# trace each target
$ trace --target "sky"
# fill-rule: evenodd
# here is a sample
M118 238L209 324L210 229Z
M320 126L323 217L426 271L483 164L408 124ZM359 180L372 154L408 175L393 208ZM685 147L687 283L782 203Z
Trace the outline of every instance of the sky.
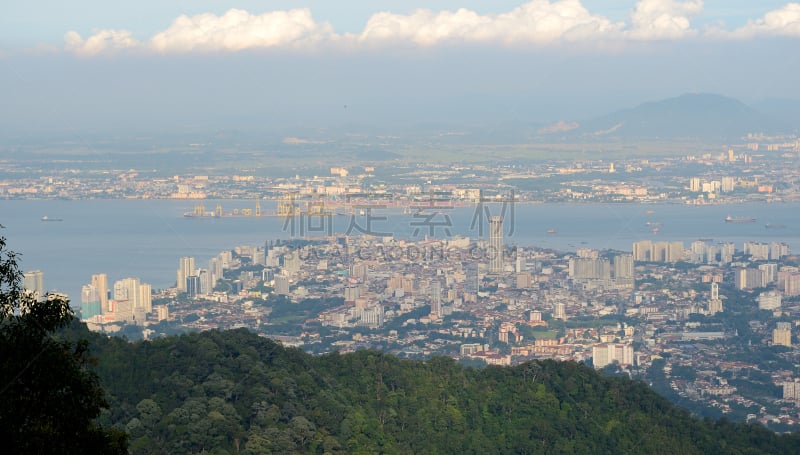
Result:
M800 3L766 0L589 0L473 1L367 0L245 1L192 0L131 2L31 0L5 8L0 20L0 131L7 136L22 131L126 131L195 128L334 127L351 124L410 125L429 122L468 124L576 121L645 102L692 92L720 93L751 103L767 98L800 99L796 82L800 67Z

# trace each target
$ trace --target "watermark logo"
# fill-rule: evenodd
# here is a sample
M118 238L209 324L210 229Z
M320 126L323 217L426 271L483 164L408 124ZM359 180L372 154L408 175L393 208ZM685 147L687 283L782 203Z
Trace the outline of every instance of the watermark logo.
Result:
M392 237L413 239L422 237L433 238L449 238L459 234L475 233L478 238L485 237L490 234L488 227L491 219L502 219L502 234L506 237L512 237L515 232L515 206L517 199L513 190L507 193L488 196L481 190L475 204L469 228L460 230L453 221L456 207L456 201L450 192L433 191L425 194L424 198L410 201L405 206L391 205L386 194L359 193L349 195L341 202L334 203L335 211L330 208L330 203L321 199L307 201L302 209L292 201L290 206L283 207L281 214L284 218L283 231L288 233L293 237L302 237L307 235L322 236L331 236L339 232L345 235L368 235L378 237ZM398 232L396 220L401 217L400 213L386 212L391 208L401 210L407 222L408 231ZM345 230L337 230L334 225L334 216L346 215L348 218Z

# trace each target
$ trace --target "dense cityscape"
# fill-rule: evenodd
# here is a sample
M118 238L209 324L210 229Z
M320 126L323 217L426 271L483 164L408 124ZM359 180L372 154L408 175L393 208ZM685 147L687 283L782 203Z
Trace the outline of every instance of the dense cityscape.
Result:
M84 170L0 181L4 197L33 199L164 198L193 200L194 209L175 217L206 218L278 216L284 223L285 239L267 239L260 245L235 245L203 264L190 257L176 258L175 287L157 290L135 278L112 279L102 272L88 277L79 298L81 316L90 329L135 340L199 330L244 328L315 354L375 349L412 359L445 354L469 365L513 365L540 358L585 362L612 375L622 374L645 380L658 391L701 415L755 421L780 431L799 423L800 377L795 327L800 319L800 264L786 243L756 239L740 244L704 239L661 241L656 236L663 222L649 209L645 226L654 236L633 243L628 251L598 250L584 244L569 252L528 245L506 245L503 236L523 227L514 225L514 206L538 202L598 202L724 204L758 201L777 203L797 201L797 143L763 146L752 144L715 154L607 161L534 162L499 165L416 165L384 162L330 168L327 176L297 174L293 179L236 175L145 177L138 171ZM475 238L453 234L449 209L474 206ZM387 210L403 214L415 234L399 238L378 228ZM32 292L46 292L41 271L28 271L25 284ZM756 223L756 219L729 217L719 223ZM333 219L349 225L346 233L332 232ZM227 209L243 199L253 201L250 207ZM786 229L784 225L766 225L766 229Z
M800 99L797 82L800 5L797 1L581 0L326 2L322 1L60 2L16 2L0 15L0 408L0 446L4 453L77 454L662 454L799 454L800 448Z

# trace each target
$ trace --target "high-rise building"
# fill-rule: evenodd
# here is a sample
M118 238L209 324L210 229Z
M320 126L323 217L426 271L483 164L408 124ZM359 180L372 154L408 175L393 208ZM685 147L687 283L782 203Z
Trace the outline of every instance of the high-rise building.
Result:
M139 278L125 278L114 282L113 296L118 305L122 302L126 302L130 307L133 310L140 307L141 300L139 296L141 284Z
M772 311L781 309L782 299L781 294L775 291L768 291L770 292L761 293L757 298L758 306L759 310L767 310Z
M607 344L597 344L592 347L593 364L595 368L600 369L612 363L617 363L622 366L632 365L634 361L633 349L632 345L626 344L609 343Z
M443 314L442 309L442 286L440 281L435 280L431 283L430 292L430 296L431 316L435 316L437 318L441 318Z
M286 275L292 276L300 271L301 265L301 260L299 255L297 251L291 251L283 256L283 269Z
M728 264L732 262L735 251L735 246L733 242L727 242L722 245L720 256L720 262L724 264Z
M554 311L553 318L556 319L562 319L562 320L566 319L566 304L561 302L559 302L554 304Z
M176 286L179 292L187 292L187 277L195 273L195 265L193 257L182 257L179 263L179 267L177 271L177 281Z
M489 265L489 271L493 274L502 274L504 267L504 261L503 226L503 217L495 215L493 216L489 216L489 232L490 236L489 247L489 256L490 260Z
M170 319L169 318L169 311L168 306L164 305L159 305L155 307L157 318L158 321L162 321Z
M40 270L34 270L23 273L23 289L33 295L37 299L42 298L45 294L43 279L43 272Z
M363 262L356 262L349 267L349 276L357 279L361 281L361 282L365 282L368 276L368 272L369 270L367 264Z
M690 177L690 183L689 188L691 192L700 192L701 188L701 182L700 178L696 177L692 177L691 179Z
M650 256L651 251L652 247L652 242L648 240L642 240L634 243L632 249L633 253L633 257L635 261L648 261L652 260Z
M222 269L229 269L231 268L231 264L233 260L232 256L232 252L230 250L226 250L219 253L218 257L221 262Z
M784 243L772 242L769 247L770 248L769 253L769 260L778 260L785 256L790 255L790 250L788 245Z
M199 269L197 272L200 279L200 293L204 295L210 294L213 290L215 283L210 272L205 269Z
M682 241L677 241L675 242L670 242L667 248L666 262L678 262L684 260L685 252L684 245Z
M792 346L791 335L791 323L787 322L778 322L776 327L773 331L773 345L790 347Z
M344 290L344 301L352 303L356 301L360 296L361 287L355 284L351 284L346 286ZM287 294L288 292L288 286L287 288Z
M782 383L783 391L783 400L789 400L796 401L800 400L800 382L796 379L791 382L786 382Z
M289 285L290 281L288 276L281 274L276 276L275 277L275 293L279 295L289 295L290 286Z
M616 286L622 288L632 288L634 284L634 266L633 255L629 254L621 254L613 257L613 278Z
M710 316L723 311L723 305L722 301L719 297L719 285L715 282L711 282L711 297L708 303L708 313Z
M520 272L516 274L516 289L529 289L532 284L532 278L530 272Z
M602 286L606 286L610 284L611 272L611 268L609 260L605 258L572 258L569 262L569 277L573 279L576 283L582 283L586 284L590 283Z
M782 281L780 282L785 295L788 297L792 297L800 295L800 273L796 272L785 272L781 271L783 272L779 272L779 276L782 275Z
M730 192L734 191L735 187L735 179L732 177L726 176L728 177L722 177L721 182L721 191L724 192Z
M749 268L742 268L735 271L735 285L738 290L751 289L759 288L763 286L763 273L761 270Z
M621 254L614 257L613 266L614 264L614 279L631 279L634 277L633 258L632 254Z
M479 281L478 264L474 262L469 262L466 266L465 271L465 275L464 292L472 294L476 294L479 290Z
M102 308L99 294L97 288L90 284L82 286L81 297L81 320L87 320L97 315L102 314Z
M99 296L101 305L101 310L103 314L109 311L108 302L108 283L107 276L104 272L100 274L92 275L91 280L91 285L95 287Z
M770 260L770 244L759 242L744 242L743 247L743 251L745 255L750 255L752 260Z
M201 294L201 281L199 276L195 275L189 275L186 279L186 293L191 297L195 297Z
M152 310L152 288L150 284L146 283L141 283L139 287L138 297L138 301L135 308L139 308L143 309L145 313L150 313Z
M222 262L218 257L209 259L209 266L208 270L210 275L210 279L212 283L212 290L216 283L216 282L224 277L223 273Z

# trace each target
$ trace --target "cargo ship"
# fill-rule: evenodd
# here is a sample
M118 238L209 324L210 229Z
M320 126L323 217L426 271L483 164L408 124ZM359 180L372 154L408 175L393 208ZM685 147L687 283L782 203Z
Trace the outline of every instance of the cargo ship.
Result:
M731 217L729 214L725 219L726 224L727 223L749 223L756 222L756 218L739 218Z
M64 221L60 218L51 218L46 215L41 218L41 221L45 222L56 221Z

